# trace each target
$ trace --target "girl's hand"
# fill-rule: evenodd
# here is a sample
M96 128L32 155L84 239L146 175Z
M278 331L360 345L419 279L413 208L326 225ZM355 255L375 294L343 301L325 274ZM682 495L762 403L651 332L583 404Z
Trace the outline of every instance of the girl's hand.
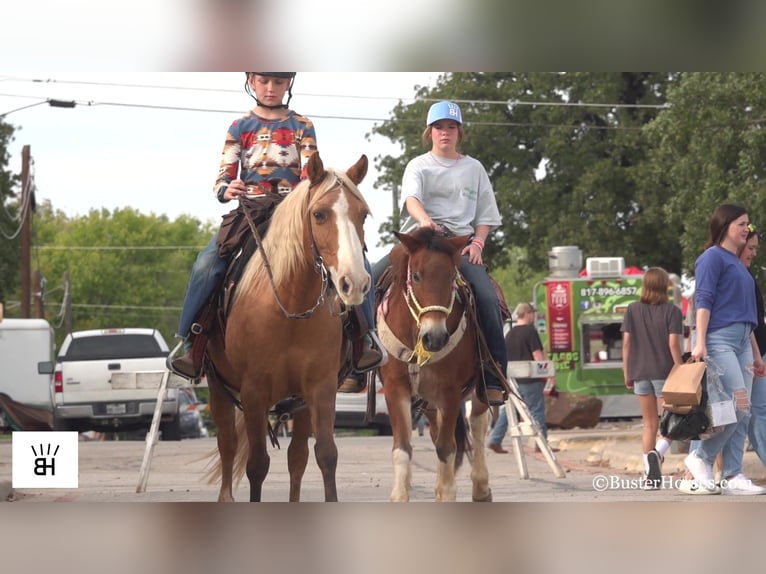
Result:
M631 390L634 389L634 382L633 380L625 379L624 383L626 388Z
M482 254L482 250L480 246L474 243L471 243L462 250L462 255L468 255L468 259L470 263L477 265L481 265L483 262Z
M239 179L234 179L228 186L224 194L224 199L229 200L238 200L242 196L246 194L247 190L243 180Z

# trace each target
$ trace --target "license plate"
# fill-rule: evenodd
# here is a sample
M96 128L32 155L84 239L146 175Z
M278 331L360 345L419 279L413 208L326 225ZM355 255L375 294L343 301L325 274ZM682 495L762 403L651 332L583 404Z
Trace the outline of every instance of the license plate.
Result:
M111 403L106 405L106 414L111 415L115 415L126 414L127 411L125 403Z

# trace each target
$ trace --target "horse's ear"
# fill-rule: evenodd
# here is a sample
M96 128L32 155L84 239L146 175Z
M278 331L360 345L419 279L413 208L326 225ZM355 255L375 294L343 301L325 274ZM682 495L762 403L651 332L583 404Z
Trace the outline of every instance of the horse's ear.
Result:
M316 152L310 156L307 166L308 177L312 185L316 185L324 181L326 174L323 163L319 155L319 152Z
M407 251L411 254L415 252L421 244L412 236L407 234L401 233L394 231L395 236L398 238Z
M367 156L363 154L357 162L352 167L348 169L346 173L349 178L357 185L363 180L367 172L368 166L368 160Z

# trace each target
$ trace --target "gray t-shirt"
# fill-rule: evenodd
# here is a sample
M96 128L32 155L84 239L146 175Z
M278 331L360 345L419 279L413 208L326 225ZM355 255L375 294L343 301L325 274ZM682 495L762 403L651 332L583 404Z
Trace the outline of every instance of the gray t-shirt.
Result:
M408 234L420 225L408 213L405 202L407 198L414 197L420 201L429 217L434 221L442 224L457 235L472 235L478 225L498 226L502 221L490 180L482 164L477 160L469 156L464 156L457 160L452 160L445 158L436 158L429 152L416 157L407 164L403 177L401 194L402 208L402 220L401 231Z
M669 346L669 334L683 335L683 318L681 310L670 302L653 305L639 301L630 304L626 311L621 330L630 334L630 348L628 362L628 377L632 380L665 380L673 365L673 360Z

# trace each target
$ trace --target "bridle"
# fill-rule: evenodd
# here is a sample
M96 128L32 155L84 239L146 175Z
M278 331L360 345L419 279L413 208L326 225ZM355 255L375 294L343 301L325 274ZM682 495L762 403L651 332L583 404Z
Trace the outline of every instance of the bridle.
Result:
M306 196L305 210L310 239L314 270L321 276L321 288L316 302L311 308L299 313L292 313L287 310L279 295L273 276L270 264L263 246L261 237L249 213L245 209L245 215L256 242L269 278L273 293L278 305L287 319L307 319L313 316L314 312L325 302L329 286L329 272L319 251L315 240L309 207L309 202L311 195L311 190L324 183L324 181L311 186ZM333 173L335 180L332 186L324 193L328 193L337 187L343 187L343 182L337 174ZM339 315L343 313L333 313Z
M451 314L454 304L458 286L457 280L453 280L451 299L448 307L433 305L423 307L417 299L412 286L411 266L408 260L406 287L404 294L404 298L411 315L415 321L418 328L420 328L421 318L425 313L434 312L442 312L447 318Z

